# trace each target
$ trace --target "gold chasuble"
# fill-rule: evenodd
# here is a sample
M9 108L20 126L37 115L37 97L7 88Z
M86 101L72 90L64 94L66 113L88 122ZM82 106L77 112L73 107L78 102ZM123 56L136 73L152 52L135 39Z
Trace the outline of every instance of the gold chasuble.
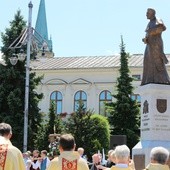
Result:
M5 139L4 137L0 136L0 170L25 170L25 167L22 154L19 149L18 149L14 146L12 144L10 141L10 140Z
M126 168L122 167L112 166L110 170L134 170L130 167L128 167Z
M80 157L79 153L74 151L65 151L63 152L62 152L60 156L56 158L55 158L51 161L49 166L48 166L47 170L89 170L87 163L84 159Z
M150 163L146 168L145 170L169 170L169 166L168 165L164 165L155 163Z
M1 144L0 147L0 168L1 166L3 170L4 170L6 159L7 154L8 144Z

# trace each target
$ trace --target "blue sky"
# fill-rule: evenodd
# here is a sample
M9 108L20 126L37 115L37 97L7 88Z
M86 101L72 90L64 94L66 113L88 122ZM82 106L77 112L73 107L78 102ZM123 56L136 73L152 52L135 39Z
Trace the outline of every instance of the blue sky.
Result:
M46 0L46 11L48 27L48 34L51 35L53 42L53 50L56 57L81 56L92 56L111 55L119 53L120 36L123 35L124 42L126 45L126 51L131 54L142 53L144 52L145 46L141 40L145 35L144 31L148 22L146 18L146 10L150 7L156 9L156 16L164 21L167 29L163 34L164 45L165 53L170 53L170 1L168 0L98 0ZM9 21L13 20L15 14L18 9L22 9L20 10L26 21L28 18L28 6L29 0L4 0L0 7L0 32L4 32L5 28L9 27ZM32 22L33 28L35 25L40 0L32 0L33 5ZM0 46L2 46L1 38L0 40Z

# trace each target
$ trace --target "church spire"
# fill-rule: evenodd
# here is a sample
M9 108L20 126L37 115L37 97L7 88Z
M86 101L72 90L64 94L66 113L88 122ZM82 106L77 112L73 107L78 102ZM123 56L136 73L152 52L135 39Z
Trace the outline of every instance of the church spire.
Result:
M46 13L45 4L45 0L40 0L39 11L38 9L38 14L36 22L35 30L34 35L39 42L39 47L41 46L42 48L42 46L44 39L47 44L48 48L48 50L52 52L52 40L50 39L48 39L48 33L47 24Z

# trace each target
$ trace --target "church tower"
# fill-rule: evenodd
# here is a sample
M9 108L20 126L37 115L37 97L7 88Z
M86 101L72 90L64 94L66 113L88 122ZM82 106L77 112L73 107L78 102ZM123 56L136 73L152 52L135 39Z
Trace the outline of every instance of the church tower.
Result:
M41 50L41 54L45 55L45 57L52 57L54 56L52 46L52 42L51 37L49 40L48 34L47 21L46 17L45 0L40 0L40 3L37 17L35 29L34 33L34 37L35 37L38 43L38 46ZM39 56L41 55L39 54L38 54Z

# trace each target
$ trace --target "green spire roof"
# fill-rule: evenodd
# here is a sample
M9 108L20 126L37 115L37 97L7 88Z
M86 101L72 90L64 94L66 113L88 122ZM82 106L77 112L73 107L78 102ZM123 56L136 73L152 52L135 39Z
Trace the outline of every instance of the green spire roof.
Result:
M43 42L41 41L45 40L47 43L49 50L50 51L52 51L52 42L51 38L49 41L48 36L47 21L46 16L45 1L46 0L40 0L40 3L38 13L36 24L35 29L34 35L39 42L40 43L39 46L43 46L42 45Z

